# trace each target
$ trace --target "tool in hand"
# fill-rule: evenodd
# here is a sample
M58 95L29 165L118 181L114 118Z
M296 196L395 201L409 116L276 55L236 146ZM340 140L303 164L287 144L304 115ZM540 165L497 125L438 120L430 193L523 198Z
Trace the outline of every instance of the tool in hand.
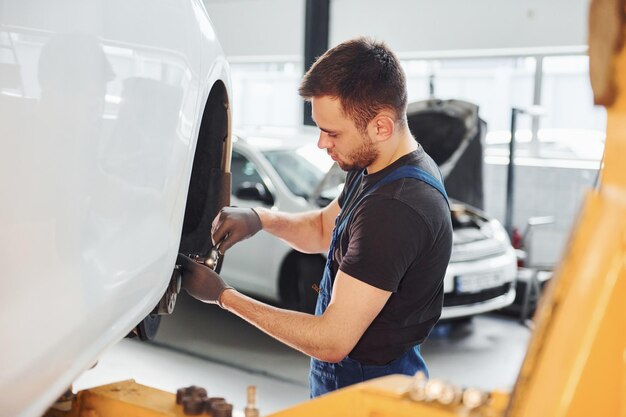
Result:
M219 262L220 254L219 250L220 244L224 241L226 237L225 237L208 251L205 255L199 255L197 254L188 256L196 262L205 266L215 271Z

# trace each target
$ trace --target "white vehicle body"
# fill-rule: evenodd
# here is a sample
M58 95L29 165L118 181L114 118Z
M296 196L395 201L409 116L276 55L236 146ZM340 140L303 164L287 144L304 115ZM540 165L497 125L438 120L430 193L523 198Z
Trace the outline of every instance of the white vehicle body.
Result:
M188 210L190 206L208 204L206 219L216 212L217 198L190 188L190 178L196 177L195 152L208 149L208 140L215 145L211 167L220 172L212 178L228 178L230 154L230 120L228 111L230 83L228 66L201 0L157 1L94 0L90 1L5 0L0 2L0 197L1 263L5 272L0 284L0 416L39 416L86 369L93 365L102 351L129 333L155 306L168 287L179 247L185 246L190 251L204 249L197 235L207 236L203 219Z
M453 222L455 226L453 251L444 282L444 308L442 314L443 319L469 316L501 308L511 304L515 298L516 258L515 253L501 224L496 219L489 219L483 214L461 203L453 202ZM317 140L317 130L312 128L290 129L257 128L235 132L232 172L233 181L231 201L234 206L245 207L265 206L272 209L289 212L298 212L317 209L317 205L305 197L295 195L263 153L269 151L283 151L306 153L308 159L319 161L313 165L331 167L332 161L325 152L314 148ZM311 284L320 280L325 254L313 255L298 254L282 241L266 233L262 232L233 246L224 258L221 274L230 284L239 289L291 307L307 309L307 305L300 300L289 299L312 293ZM258 199L241 199L236 196L241 171L245 171L252 182L260 180L271 195L270 201L263 202ZM303 268L311 268L312 276L298 283ZM301 268L292 258L309 259ZM237 163L238 154L246 158L247 164Z

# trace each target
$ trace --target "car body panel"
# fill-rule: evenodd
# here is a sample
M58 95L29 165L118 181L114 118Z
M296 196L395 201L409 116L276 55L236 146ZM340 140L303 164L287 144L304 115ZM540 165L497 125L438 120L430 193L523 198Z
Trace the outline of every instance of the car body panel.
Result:
M195 147L206 100L213 84L219 80L229 88L228 68L201 1L137 1L110 0L53 2L8 0L0 3L0 133L2 150L0 154L0 190L4 204L0 208L0 227L3 237L0 255L7 279L1 281L0 339L3 343L0 376L0 415L38 416L107 347L124 336L157 304L170 279L180 240L187 191Z

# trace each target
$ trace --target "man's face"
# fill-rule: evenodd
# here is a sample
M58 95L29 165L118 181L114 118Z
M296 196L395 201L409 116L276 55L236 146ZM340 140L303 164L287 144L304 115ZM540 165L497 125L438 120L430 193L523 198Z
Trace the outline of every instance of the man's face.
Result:
M378 158L379 152L375 143L369 135L358 130L353 120L344 115L340 100L327 96L311 98L313 119L321 130L317 146L321 149L325 149L334 161L345 171L367 168Z

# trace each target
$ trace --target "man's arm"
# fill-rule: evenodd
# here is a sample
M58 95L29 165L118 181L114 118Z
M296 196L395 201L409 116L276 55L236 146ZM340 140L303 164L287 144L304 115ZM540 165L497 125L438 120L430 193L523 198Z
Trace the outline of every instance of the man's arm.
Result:
M224 253L236 243L251 237L261 229L281 239L297 250L307 253L319 253L327 250L330 244L334 221L340 210L337 199L336 199L323 209L300 213L287 213L270 210L263 208L245 208L227 207L222 209L213 221L212 226L211 237L214 245L220 243L220 252Z
M328 307L323 315L318 316L276 308L257 301L230 289L223 292L219 300L222 307L239 316L274 338L308 355L326 362L339 362L352 350L370 324L383 308L392 293L372 286L339 271L335 279L332 296Z
M296 250L306 253L319 253L329 249L335 219L341 209L336 198L327 206L322 209L318 210L300 213L289 213L274 211L263 208L255 208L261 220L263 230L279 238L287 243Z

